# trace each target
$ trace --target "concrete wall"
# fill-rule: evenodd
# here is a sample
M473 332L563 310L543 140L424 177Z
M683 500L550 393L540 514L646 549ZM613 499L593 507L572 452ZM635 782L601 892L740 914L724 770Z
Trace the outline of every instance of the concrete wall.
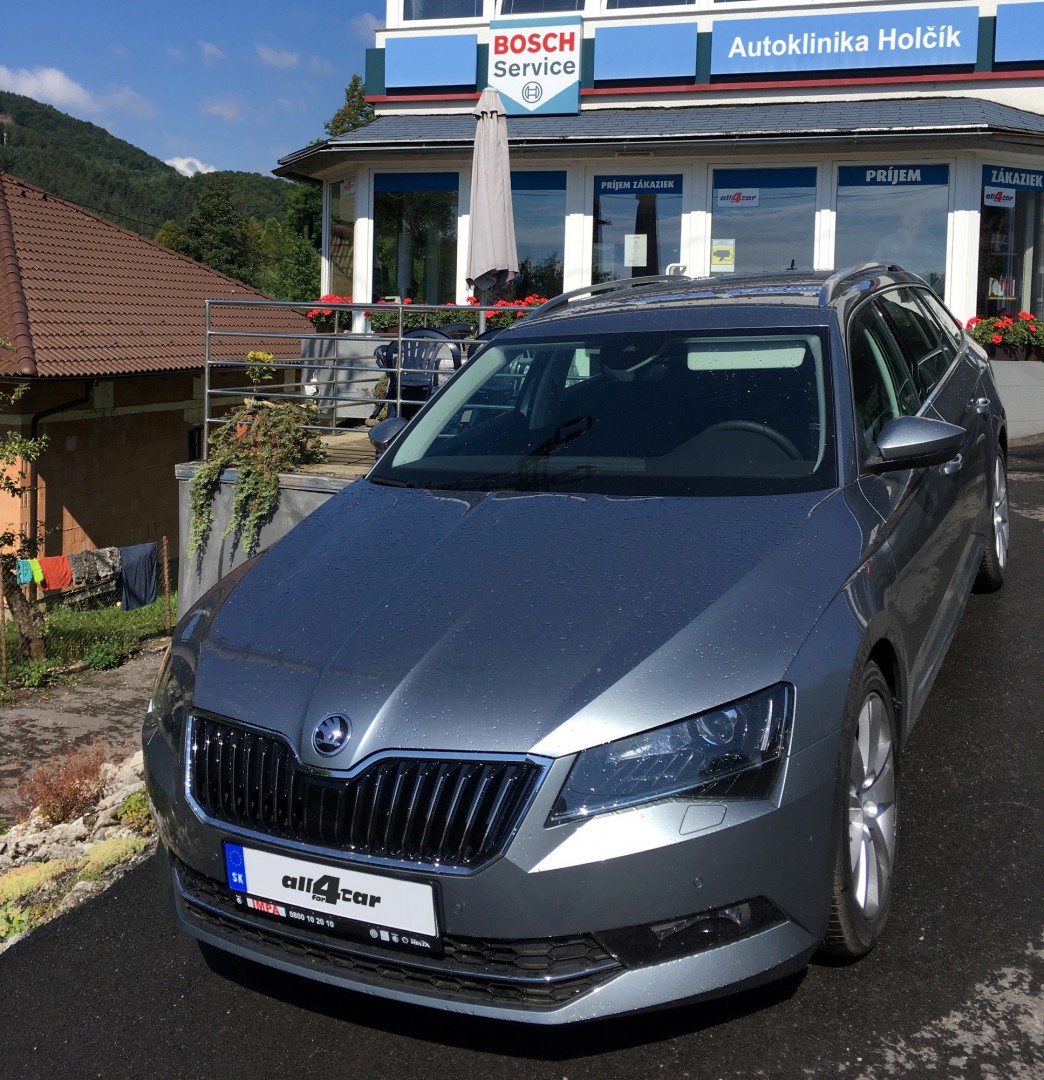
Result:
M213 506L213 523L208 545L194 556L187 555L191 525L191 514L188 486L196 471L196 464L179 464L175 470L178 489L180 561L178 588L178 609L183 612L223 576L249 557L240 549L232 550L232 537L221 537L228 522L236 470L227 470L222 475L222 481ZM273 543L351 481L345 478L307 474L283 474L280 479L280 497L273 519L261 530L259 550Z
M1019 438L1044 433L1044 363L1037 361L1008 361L992 360L991 364L1000 395L1007 414L1009 438Z

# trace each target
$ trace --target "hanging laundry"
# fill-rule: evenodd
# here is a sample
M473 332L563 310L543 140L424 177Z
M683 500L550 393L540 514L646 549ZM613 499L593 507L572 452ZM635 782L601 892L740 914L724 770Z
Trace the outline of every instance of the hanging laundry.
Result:
M120 549L113 547L104 547L93 552L98 572L98 581L104 581L109 580L119 575L121 571Z
M30 559L29 563L31 570L33 583L42 584L43 580L43 572L38 559Z
M42 557L38 560L43 574L43 589L48 590L66 588L72 585L73 580L71 567L68 556L63 556Z
M157 546L154 542L119 549L118 554L120 559L122 586L121 608L126 611L133 610L154 602L157 597Z
M18 585L26 585L32 582L33 578L30 562L28 559L18 559L16 565L16 579Z
M92 569L96 574L96 566L92 557L86 552L77 552L68 555L73 582L77 586L87 584L90 579L89 575Z

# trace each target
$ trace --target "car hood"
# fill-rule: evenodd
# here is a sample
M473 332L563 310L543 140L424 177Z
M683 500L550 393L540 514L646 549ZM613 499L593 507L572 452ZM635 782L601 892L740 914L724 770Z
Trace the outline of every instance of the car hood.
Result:
M779 680L816 621L860 560L864 538L841 493L742 498L618 498L556 494L459 494L388 488L360 481L327 502L256 562L217 611L197 661L195 707L286 734L306 762L344 769L376 750L391 748L567 754L732 700ZM349 715L354 729L350 745L333 760L319 760L309 741L315 723L334 710Z

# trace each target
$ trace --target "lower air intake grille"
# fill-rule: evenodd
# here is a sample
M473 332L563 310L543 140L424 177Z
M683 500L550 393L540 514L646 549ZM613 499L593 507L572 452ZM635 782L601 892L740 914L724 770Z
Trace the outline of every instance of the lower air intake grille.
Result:
M358 855L411 864L472 869L498 854L509 840L540 779L542 767L529 759L492 756L476 759L412 756L382 756L351 778L333 778L315 773L302 766L284 740L222 721L194 716L189 747L189 792L198 807L208 818L263 834Z

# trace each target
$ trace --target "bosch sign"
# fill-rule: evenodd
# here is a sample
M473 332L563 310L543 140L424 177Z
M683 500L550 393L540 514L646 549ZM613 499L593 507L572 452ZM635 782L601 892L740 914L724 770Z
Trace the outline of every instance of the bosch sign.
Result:
M582 42L582 26L580 20L559 21L493 23L490 28L489 61L489 84L499 91L508 114L547 113L575 113L579 111L579 90Z

